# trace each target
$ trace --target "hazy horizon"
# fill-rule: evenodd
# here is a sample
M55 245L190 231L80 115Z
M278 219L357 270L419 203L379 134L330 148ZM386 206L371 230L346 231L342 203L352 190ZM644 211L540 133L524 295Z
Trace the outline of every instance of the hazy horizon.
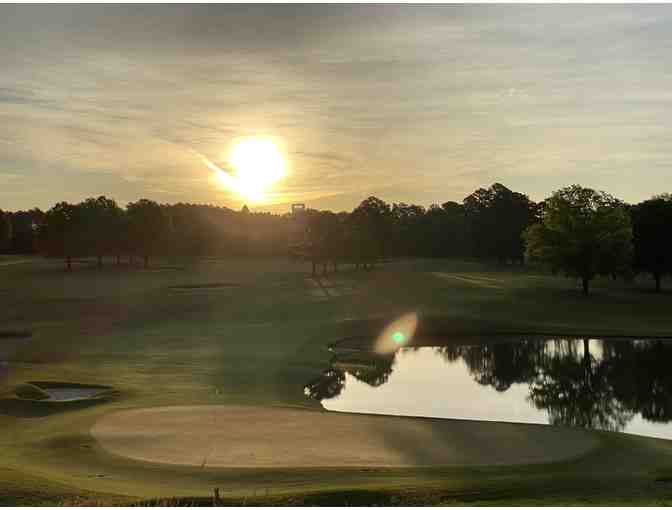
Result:
M602 189L626 201L637 202L665 190L672 151L672 120L666 114L672 101L672 72L668 71L672 44L672 7L665 5L424 6L222 5L0 6L0 209L15 210L106 194L123 204L144 197L164 203L209 203L238 209L244 203L255 209L283 212L291 202L306 202L312 207L349 211L370 194L390 202L437 203L462 199L475 189L500 182L539 201L558 188L575 183ZM287 172L257 204L217 185L203 157L221 166L236 138L273 137L284 154Z

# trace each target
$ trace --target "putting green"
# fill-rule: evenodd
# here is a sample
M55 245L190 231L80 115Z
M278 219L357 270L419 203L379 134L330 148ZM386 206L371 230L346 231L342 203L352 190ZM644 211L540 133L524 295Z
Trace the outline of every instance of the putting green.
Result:
M528 464L563 460L584 454L600 443L593 434L580 430L547 426L333 413L274 407L228 406L176 406L123 410L104 415L90 430L102 447L111 453L147 462L209 467L291 467L374 466L386 467L450 465L457 466Z

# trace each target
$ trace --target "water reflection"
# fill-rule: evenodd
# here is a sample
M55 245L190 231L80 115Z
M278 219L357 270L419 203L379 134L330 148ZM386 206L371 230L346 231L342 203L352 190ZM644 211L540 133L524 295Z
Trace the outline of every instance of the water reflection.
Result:
M551 424L633 433L657 437L672 438L672 372L672 344L659 340L641 340L553 339L549 340L527 340L444 347L403 348L392 354L383 356L372 353L337 354L323 376L306 386L306 395L322 401L323 406L329 410L387 414Z

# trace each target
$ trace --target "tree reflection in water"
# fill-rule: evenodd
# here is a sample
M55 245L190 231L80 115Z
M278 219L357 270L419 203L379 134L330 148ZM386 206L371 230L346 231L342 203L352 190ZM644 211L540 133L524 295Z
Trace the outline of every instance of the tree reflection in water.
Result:
M362 382L374 387L380 386L388 381L393 369L395 354L380 355L372 353L358 353L333 357L331 364L331 368L325 371L321 376L304 387L304 393L310 398L321 400L337 397L345 387L347 373Z
M621 431L634 415L625 404L616 398L610 367L610 360L604 356L598 359L590 352L588 339L578 340L555 340L552 344L555 349L545 349L539 364L539 371L535 378L530 381L530 400L536 408L547 410L551 424L591 428L614 431Z
M637 413L650 422L666 423L672 420L672 371L669 367L672 360L672 344L659 340L599 340L583 339L523 340L516 342L497 342L474 345L438 347L434 350L448 363L464 362L472 378L480 385L489 386L500 392L506 392L514 384L528 384L527 400L536 408L547 412L551 424L615 431L621 431ZM395 355L382 356L369 353L335 355L330 369L306 387L306 396L320 400L337 397L345 386L347 374L373 387L384 385L393 373Z

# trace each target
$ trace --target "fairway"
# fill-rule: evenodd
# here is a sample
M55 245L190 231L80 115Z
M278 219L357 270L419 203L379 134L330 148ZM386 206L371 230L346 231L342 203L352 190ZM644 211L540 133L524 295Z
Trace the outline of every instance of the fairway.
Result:
M8 501L58 502L64 493L94 501L113 501L115 497L208 496L214 486L227 487L232 497L244 497L262 489L287 494L360 488L383 490L440 486L449 491L519 490L511 498L552 487L562 495L596 487L590 473L599 473L600 482L632 491L649 490L652 478L668 474L672 461L667 441L558 427L331 413L304 395L304 386L329 368L332 355L326 347L340 339L370 331L411 311L417 311L422 326L430 317L441 317L456 333L442 339L449 343L469 332L552 331L561 334L665 335L672 332L671 295L645 293L651 282L596 281L593 295L583 299L572 280L464 261L408 259L382 264L369 273L345 267L322 282L327 287L349 290L315 299L309 264L294 264L284 259L158 259L156 266L185 267L180 271L146 271L110 266L80 265L68 275L59 261L34 258L28 263L0 267L0 317L5 331L29 331L33 335L2 350L7 359L0 417L3 474L0 483ZM29 381L53 381L114 387L115 397L80 406L14 400L8 393ZM436 398L448 400L456 389L447 381L438 381ZM498 286L465 284L460 278L438 278L436 272L483 282L497 281ZM59 488L37 495L36 486Z
M270 467L374 467L457 466L530 464L563 460L581 455L598 444L597 439L584 431L561 428L449 420L342 414L305 411L273 407L225 406L173 406L121 411L104 416L92 427L92 434L104 448L112 453L143 461L207 467L249 468Z

